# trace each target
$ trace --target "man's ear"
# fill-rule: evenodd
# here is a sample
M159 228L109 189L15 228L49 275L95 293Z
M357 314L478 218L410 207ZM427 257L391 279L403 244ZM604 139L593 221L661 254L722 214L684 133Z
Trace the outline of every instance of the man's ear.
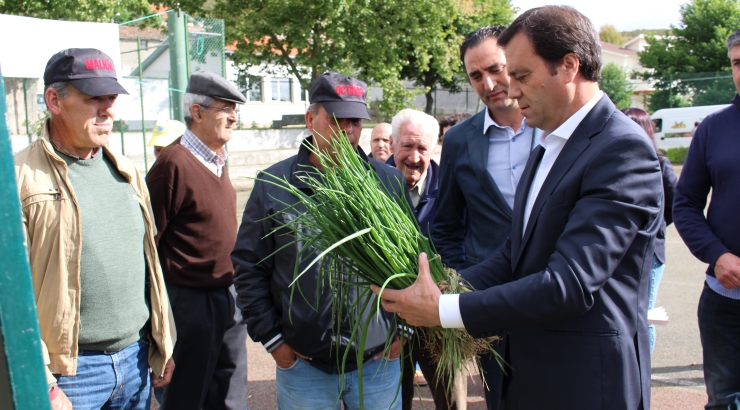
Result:
M312 134L314 129L313 124L314 114L309 111L306 111L305 115L305 119L306 125L308 129Z
M580 66L580 61L577 56L573 53L569 53L564 56L562 60L559 68L564 77L565 80L568 84L574 81L579 72Z
M44 97L45 95L45 102L48 110L54 115L60 115L61 113L60 100L62 99L59 93L53 88L49 87L45 92Z
M197 104L193 104L190 108L191 115L193 119L193 121L198 123L202 122L203 110L201 106Z

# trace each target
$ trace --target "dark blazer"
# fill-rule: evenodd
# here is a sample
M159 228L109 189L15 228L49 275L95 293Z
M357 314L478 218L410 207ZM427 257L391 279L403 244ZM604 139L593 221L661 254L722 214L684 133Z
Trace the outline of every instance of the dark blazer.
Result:
M531 155L516 194L512 233L500 253L461 273L478 291L460 295L459 306L466 329L475 337L483 337L501 328L509 331L507 361L512 366L505 393L507 409L612 409L617 410L648 409L650 401L650 360L647 327L648 280L653 254L653 243L662 221L661 171L654 148L642 129L616 109L605 95L577 127L553 165L534 203L526 230L522 236L525 202L544 150L539 145Z
M438 193L439 165L432 159L427 169L426 184L425 188L416 207L414 207L414 212L422 231L423 235L428 236L430 227L437 211L436 201ZM392 154L385 163L395 168L394 156Z
M489 145L488 137L482 133L486 109L450 129L445 136L440 163L440 175L437 213L432 228L432 239L437 250L446 266L459 270L481 262L498 251L510 233L512 220L512 210L508 205L487 168Z

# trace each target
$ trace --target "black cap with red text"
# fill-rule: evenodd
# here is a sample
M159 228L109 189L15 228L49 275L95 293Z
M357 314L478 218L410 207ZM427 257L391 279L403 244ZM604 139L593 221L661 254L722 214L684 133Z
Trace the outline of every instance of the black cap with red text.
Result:
M65 81L69 82L83 93L92 96L98 96L124 94L129 94L117 81L115 69L112 59L100 50L92 49L70 48L56 53L49 60L44 71L44 85L48 86L54 83Z
M309 94L309 99L310 103L321 103L328 114L336 118L354 118L371 119L366 103L367 89L366 83L358 79L335 72L326 72L316 79L311 86Z

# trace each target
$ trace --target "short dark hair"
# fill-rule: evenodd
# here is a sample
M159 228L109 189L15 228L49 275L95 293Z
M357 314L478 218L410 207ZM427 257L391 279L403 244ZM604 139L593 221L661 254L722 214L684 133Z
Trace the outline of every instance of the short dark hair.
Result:
M461 122L470 117L471 117L471 114L465 113L459 113L445 117L439 121L439 133L438 137L441 142L444 128L453 126L460 122Z
M500 25L491 25L479 28L467 35L460 47L460 59L463 66L465 68L464 58L468 48L477 46L487 39L491 38L496 39L505 29L505 27Z
M575 54L580 63L579 73L587 80L595 83L600 79L601 65L601 47L599 37L590 20L574 8L567 6L544 6L528 10L518 17L498 38L498 44L505 48L514 36L522 32L526 35L531 42L537 54L547 62L552 75L556 74L557 67L562 61L564 56L570 53Z

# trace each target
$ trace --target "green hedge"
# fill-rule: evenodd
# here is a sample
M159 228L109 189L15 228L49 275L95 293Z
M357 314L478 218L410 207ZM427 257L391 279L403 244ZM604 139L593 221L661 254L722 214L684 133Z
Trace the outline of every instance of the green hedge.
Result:
M688 147L679 147L677 148L671 148L666 151L666 155L672 164L684 164L688 151Z

